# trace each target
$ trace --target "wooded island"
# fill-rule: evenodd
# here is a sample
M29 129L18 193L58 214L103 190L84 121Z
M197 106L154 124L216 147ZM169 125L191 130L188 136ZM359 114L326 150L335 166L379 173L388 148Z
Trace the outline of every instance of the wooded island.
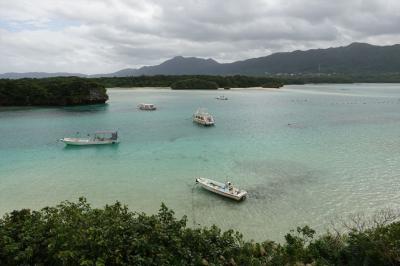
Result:
M164 76L159 76L122 77L104 78L57 77L53 78L33 79L0 79L0 106L59 106L89 104L99 104L104 103L109 99L105 88L116 87L170 87L173 89L207 89L230 88L238 87L242 88L253 87L268 87L279 88L284 84L276 79L255 77L239 76Z
M105 103L108 99L105 87L97 82L89 79L73 77L60 77L56 78L34 79L20 79L16 80L0 79L0 106L62 106L69 105L92 104L98 104Z

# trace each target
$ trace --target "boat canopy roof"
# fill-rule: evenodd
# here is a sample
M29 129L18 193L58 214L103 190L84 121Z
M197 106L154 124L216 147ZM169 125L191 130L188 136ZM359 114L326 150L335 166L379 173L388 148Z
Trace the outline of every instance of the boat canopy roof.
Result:
M104 130L106 131L96 131L95 134L110 134L117 133L117 131L108 130L110 131Z
M197 108L196 114L209 115L210 115L207 110L206 108L199 108L198 110Z

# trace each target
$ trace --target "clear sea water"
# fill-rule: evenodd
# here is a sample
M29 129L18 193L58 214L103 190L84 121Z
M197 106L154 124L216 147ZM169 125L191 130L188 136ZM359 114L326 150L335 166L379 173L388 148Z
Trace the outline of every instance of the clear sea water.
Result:
M110 101L105 105L53 108L0 108L0 214L22 208L35 209L84 196L95 206L99 207L118 200L128 205L131 210L155 213L163 201L180 216L187 215L191 226L216 224L224 229L232 228L241 231L247 239L263 240L267 239L280 240L285 233L299 225L309 224L320 232L328 228L332 219L358 212L371 213L387 207L400 208L400 84L353 84L349 85L319 85L287 86L279 90L175 91L164 89L108 89ZM56 140L65 136L73 136L79 131L82 135L104 129L119 129L121 144L114 146L88 147L66 147ZM249 191L249 199L239 203L219 197L193 185L198 175L223 181L228 180ZM192 123L191 116L198 107L206 107L215 117L217 126L210 128L201 127ZM136 105L142 102L155 103L159 109L154 112L138 111ZM214 100L220 93L230 97L228 101Z

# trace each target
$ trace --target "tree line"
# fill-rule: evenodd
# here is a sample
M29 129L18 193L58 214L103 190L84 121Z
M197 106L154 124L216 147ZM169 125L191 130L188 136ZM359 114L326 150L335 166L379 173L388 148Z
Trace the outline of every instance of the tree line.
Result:
M275 79L271 78L261 78L242 76L233 76L229 77L217 76L161 76L120 77L104 78L59 77L36 79L27 78L21 79L0 79L0 106L52 105L66 105L89 104L105 103L108 99L106 88L115 87L171 87L174 89L215 89L220 88L265 86L270 87L281 87L282 83Z
M279 88L285 85L296 84L319 83L340 83L369 82L393 83L400 82L400 75L396 73L389 73L379 75L369 74L371 75L315 74L293 75L289 74L275 75L267 75L262 77L238 75L230 76L196 75L166 75L144 76L118 77L87 78L73 77L62 77L35 79L26 78L22 79L0 79L0 106L49 105L66 105L103 103L107 101L108 97L105 88L120 87L170 87L173 89L202 89L264 87L273 88Z
M200 82L205 85L207 89L214 87L212 84L210 88L210 83L216 84L220 88L237 88L260 87L269 87L278 88L283 86L283 83L279 79L270 77L256 77L239 75L231 76L196 75L156 75L152 76L142 76L120 77L112 77L94 78L93 80L109 88L112 87L180 87L180 83L184 81L187 83L191 83L188 89L195 87L200 88L198 85Z

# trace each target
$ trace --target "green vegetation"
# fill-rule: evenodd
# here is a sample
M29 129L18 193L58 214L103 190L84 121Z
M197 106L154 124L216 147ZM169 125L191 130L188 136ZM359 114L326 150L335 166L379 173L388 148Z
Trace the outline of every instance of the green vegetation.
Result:
M75 77L59 77L57 78L33 79L20 79L16 80L0 79L0 106L14 106L37 105L68 105L104 103L108 98L105 88L101 85L93 80Z
M171 87L172 84L178 81L189 79L199 79L217 83L219 88L237 88L260 87L279 88L284 85L299 84L318 84L325 83L329 84L344 83L400 83L400 73L387 73L385 74L364 74L360 75L354 74L350 75L342 74L284 74L274 75L254 76L245 76L241 75L227 76L192 75L168 76L161 75L151 76L122 77L104 78L97 78L93 80L109 88L112 87Z
M325 83L329 84L342 83L400 83L400 73L387 73L385 74L364 74L360 75L354 74L350 75L350 74L293 74L268 75L268 77L277 79L282 81L285 85L294 84L316 84Z
M171 87L175 83L186 80L196 80L196 82L201 82L206 81L216 83L219 88L223 88L227 87L232 88L242 88L255 87L268 86L274 88L278 88L283 86L283 84L279 79L271 77L254 77L237 75L233 76L222 76L200 75L176 75L178 76L170 75L157 75L153 76L141 76L123 77L101 78L92 79L108 88L113 87ZM190 86L196 86L195 82Z
M400 83L400 74L396 73L385 73L387 74L354 75L332 74L289 74L269 75L262 77L237 75L231 76L189 75L168 76L162 75L150 76L114 77L94 78L62 77L38 79L18 79L14 80L4 79L0 79L0 106L49 105L69 105L103 103L108 100L105 88L118 87L171 87L174 89L205 89L228 88L239 88L258 87L279 88L285 85L293 84L322 83L353 83L358 82L371 83L375 82L388 83Z
M189 89L202 90L206 89L207 90L215 90L219 88L218 84L216 82L204 80L196 78L191 78L193 79L186 79L175 82L171 84L171 88L175 90L182 90Z
M106 87L171 87L175 89L216 89L219 87L240 87L242 88L260 86L275 87L281 87L283 84L275 78L238 76L165 76L161 75L159 76L123 77L105 78L93 78L63 77L36 79L0 79L0 106L52 105L67 105L90 104L103 103L107 101Z
M362 223L357 223L358 227L350 228L348 234L329 233L316 237L314 230L306 226L291 232L285 236L285 242L281 244L270 241L260 243L245 241L240 233L230 230L223 233L216 225L209 228L193 229L186 226L186 217L176 219L173 212L163 205L156 216L132 212L118 202L100 209L93 208L82 198L76 203L64 202L55 207L47 207L39 211L32 211L25 209L11 212L0 219L0 265L306 265L398 265L400 261L400 222L389 223L388 215L379 222L375 222L373 227L364 228Z

